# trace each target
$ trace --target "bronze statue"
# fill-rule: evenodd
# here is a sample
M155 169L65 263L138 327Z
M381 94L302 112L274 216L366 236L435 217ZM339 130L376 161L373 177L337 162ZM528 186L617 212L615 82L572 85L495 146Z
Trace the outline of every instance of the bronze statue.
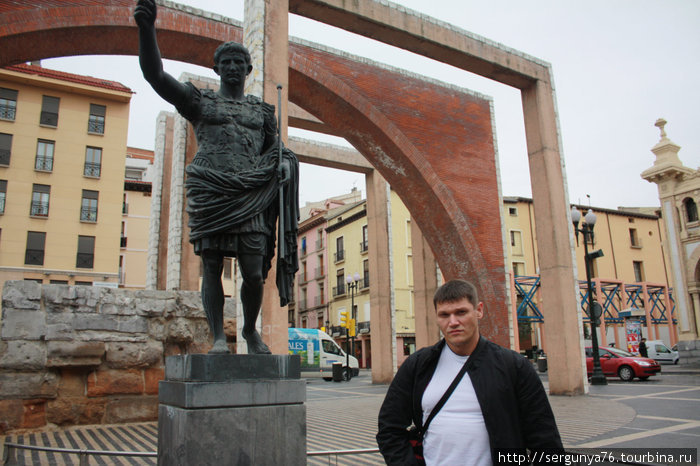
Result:
M243 45L233 42L222 43L215 51L213 69L220 77L220 90L197 89L190 83L181 83L164 71L155 33L156 5L155 0L138 0L134 15L139 31L139 58L143 75L155 91L192 124L196 135L198 150L191 164L186 167L186 190L191 242L203 263L202 300L214 341L211 353L229 353L223 327L224 297L221 276L225 257L237 257L243 281L240 292L244 318L243 334L250 354L270 354L269 349L255 328L263 296L263 285L275 253L275 229L280 217L276 278L282 307L291 299L294 275L298 268L296 243L298 215L298 161L292 152L282 147L277 132L274 106L244 92L245 79L252 70L250 54Z

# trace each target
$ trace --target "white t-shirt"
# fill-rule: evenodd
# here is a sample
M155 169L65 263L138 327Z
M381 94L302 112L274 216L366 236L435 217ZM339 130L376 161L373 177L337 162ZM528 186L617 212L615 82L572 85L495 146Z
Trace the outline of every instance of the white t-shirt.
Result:
M489 439L484 420L469 374L466 373L449 398L431 422L423 442L423 453L427 465L440 465L491 466L492 462ZM422 396L423 424L426 421L431 411L446 391L469 356L460 356L454 353L445 345L440 356L435 372Z

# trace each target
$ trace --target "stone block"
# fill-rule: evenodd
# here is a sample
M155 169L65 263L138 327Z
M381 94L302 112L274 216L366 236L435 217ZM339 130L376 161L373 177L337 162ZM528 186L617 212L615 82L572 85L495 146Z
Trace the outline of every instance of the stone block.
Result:
M138 397L122 397L113 400L109 400L106 404L104 423L110 424L117 423L151 421L157 418L158 414L158 400L156 396L140 396ZM205 464L203 463L195 462L194 464Z
M48 341L47 346L48 350L47 367L66 367L89 366L99 366L102 362L105 351L105 343L100 341Z
M46 332L45 313L41 311L25 310L19 310L4 308L3 313L1 336L3 340L38 340L45 337Z
M46 344L42 342L22 340L11 340L6 342L0 342L0 368L4 369L29 370L40 370L45 367L47 354Z
M189 354L180 356L171 356L166 358L166 379L170 381L199 381L216 382L246 379L280 379L284 378L295 379L300 379L300 359L298 355L246 355L218 354L214 355L206 354Z
M85 397L87 380L87 373L84 369L64 368L60 372L60 378L58 390L58 395L60 398L69 397Z
M0 400L0 434L6 434L8 431L19 428L22 422L24 407L23 401L18 399L13 399L9 400Z
M298 404L306 401L306 381L297 379L267 380L239 380L227 382L176 382L164 381L160 383L159 392L159 399L161 404L186 408L198 409L203 408L223 408L241 406L255 406L293 404Z
M22 310L40 310L41 289L41 285L35 282L23 281L6 281L3 286L2 297L2 308L5 310L9 309Z
M95 398L91 399L79 396L73 397L62 397L58 399L48 401L46 408L46 416L47 422L58 425L95 424L101 424L105 416L105 407L107 403L107 398Z
M25 372L3 371L0 374L0 399L9 399L56 398L58 390L58 376L53 372L29 373Z
M143 376L142 370L98 370L89 374L87 380L87 397L97 397L120 394L142 394L144 389Z
M146 333L148 330L148 322L145 318L138 316L129 316L125 317L109 315L93 314L88 314L78 319L75 319L74 328L77 330L87 330L112 331L126 333Z
M34 399L32 400L23 400L23 416L21 428L28 429L41 427L46 425L46 400L38 399Z
M196 332L195 323L185 318L174 318L168 322L164 330L165 341L176 343L183 343L185 344L194 341Z
M157 365L162 365L163 359L163 343L152 340L144 343L114 342L107 343L106 348L106 361L109 367L118 369L125 368L142 368Z
M268 406L215 409L185 409L172 406L160 405L158 415L158 465L187 466L195 464L241 464L261 466L271 465L306 465L306 407L302 404L294 405ZM226 432L226 438L236 440L222 442L221 432Z
M145 381L144 393L151 395L158 395L159 391L159 382L165 379L165 371L163 367L157 367L155 368L149 368L144 370L144 383Z

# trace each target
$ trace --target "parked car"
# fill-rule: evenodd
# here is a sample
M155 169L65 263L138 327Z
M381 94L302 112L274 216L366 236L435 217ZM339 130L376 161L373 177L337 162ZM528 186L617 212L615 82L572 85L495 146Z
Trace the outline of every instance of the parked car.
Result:
M646 341L648 357L655 360L660 363L668 363L677 364L679 360L679 355L677 350L671 349L661 340Z
M661 371L660 365L654 359L640 357L626 351L617 348L607 347L599 347L599 352L600 362L603 373L606 377L611 377L618 376L624 381L631 381L636 377L641 380L645 380ZM586 363L588 376L592 376L593 366L593 353L591 347L586 347Z

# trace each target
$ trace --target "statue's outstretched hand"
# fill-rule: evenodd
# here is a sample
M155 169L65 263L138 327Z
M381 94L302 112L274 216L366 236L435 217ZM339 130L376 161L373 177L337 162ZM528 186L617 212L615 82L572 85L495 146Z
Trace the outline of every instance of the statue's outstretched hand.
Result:
M134 18L139 28L145 28L152 27L155 22L157 14L157 9L155 0L138 0L134 12Z

